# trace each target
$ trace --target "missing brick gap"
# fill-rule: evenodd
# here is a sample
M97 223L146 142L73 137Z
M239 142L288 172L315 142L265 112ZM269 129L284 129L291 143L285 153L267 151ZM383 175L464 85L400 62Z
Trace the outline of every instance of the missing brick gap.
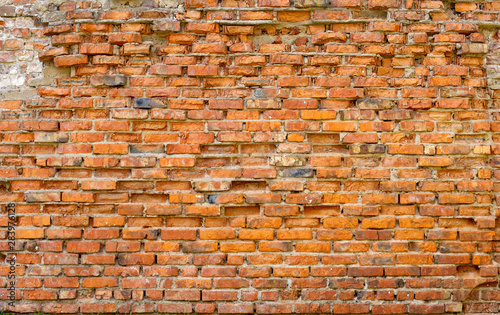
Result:
M461 14L457 12L455 8L455 1L453 0L443 0L442 3L443 3L444 11L450 15L450 18L454 17L453 18L453 19L458 18L458 16Z
M475 265L463 265L457 267L457 276L464 278L465 277L478 277L479 275L479 267Z
M9 181L0 181L0 191L9 191L11 185Z

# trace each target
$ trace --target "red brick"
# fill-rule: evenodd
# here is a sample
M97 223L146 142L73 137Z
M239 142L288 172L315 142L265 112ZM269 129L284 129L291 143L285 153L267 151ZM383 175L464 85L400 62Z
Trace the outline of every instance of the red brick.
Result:
M71 56L56 56L54 59L54 65L57 67L69 67L77 65L84 65L88 63L88 56L86 55L73 55Z

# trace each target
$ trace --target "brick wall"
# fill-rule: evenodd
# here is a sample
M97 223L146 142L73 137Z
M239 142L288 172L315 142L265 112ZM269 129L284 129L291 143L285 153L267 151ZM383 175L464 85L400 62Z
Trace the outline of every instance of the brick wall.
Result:
M1 251L0 311L64 313L301 313L368 314L499 313L500 214L496 198L500 173L500 90L500 44L498 37L500 2L477 1L359 0L151 0L86 2L0 0L0 140ZM10 248L7 238L7 203L16 205L16 248ZM9 307L9 263L16 256L16 304Z

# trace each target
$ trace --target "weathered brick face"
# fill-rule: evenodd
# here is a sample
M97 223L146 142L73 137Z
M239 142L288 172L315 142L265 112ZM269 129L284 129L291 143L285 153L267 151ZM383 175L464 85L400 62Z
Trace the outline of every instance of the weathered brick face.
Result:
M0 311L63 313L237 313L429 314L478 313L499 314L500 214L496 197L500 175L500 84L500 42L498 37L500 2L477 1L363 0L157 0L76 2L5 0L0 4L0 79L1 85L0 157L1 249L7 256L0 270ZM17 218L15 249L7 242L7 203L15 203ZM16 256L16 304L9 307L8 259Z

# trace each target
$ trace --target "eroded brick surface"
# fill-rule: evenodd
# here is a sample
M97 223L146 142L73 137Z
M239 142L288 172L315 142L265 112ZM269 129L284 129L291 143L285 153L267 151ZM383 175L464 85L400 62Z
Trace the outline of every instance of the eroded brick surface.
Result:
M0 3L0 140L0 202L5 215L1 220L0 245L7 258L16 257L16 307L7 306L8 280L0 280L0 310L22 313L251 313L416 314L499 313L500 223L497 196L500 161L499 85L500 45L498 38L500 3L488 1L350 0L273 0L99 1L87 2L6 0ZM17 212L16 245L12 250L7 243L7 203L15 203ZM9 267L4 262L0 274L7 276Z

